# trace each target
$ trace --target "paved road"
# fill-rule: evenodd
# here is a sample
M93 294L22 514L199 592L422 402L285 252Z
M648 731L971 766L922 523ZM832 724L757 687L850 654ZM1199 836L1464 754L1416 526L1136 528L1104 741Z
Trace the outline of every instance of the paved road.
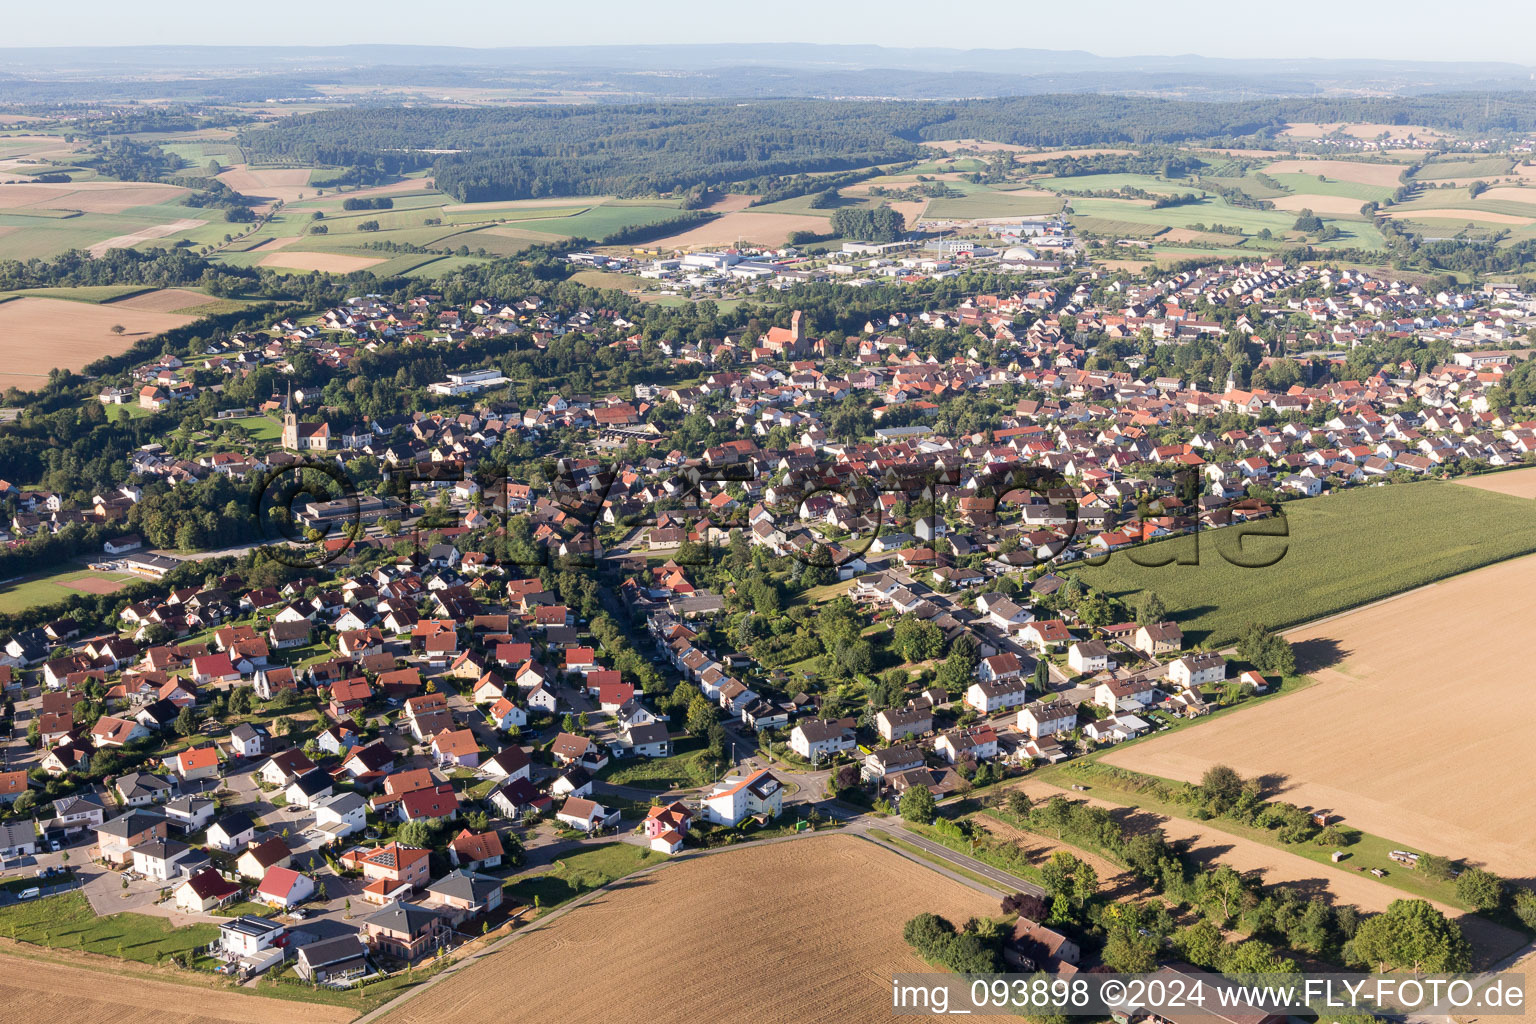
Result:
M1025 892L1041 897L1046 895L1045 891L1037 885L967 855L959 853L931 840L904 829L898 824L884 829L902 841L958 866L971 873L998 883L1004 893ZM866 818L860 818L855 828L864 835L874 823ZM876 841L880 838L871 836Z

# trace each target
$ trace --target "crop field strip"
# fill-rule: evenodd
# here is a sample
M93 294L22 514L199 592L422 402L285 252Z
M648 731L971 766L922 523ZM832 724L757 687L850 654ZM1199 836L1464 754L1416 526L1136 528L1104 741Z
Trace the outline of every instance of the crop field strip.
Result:
M1087 584L1122 598L1146 589L1158 594L1192 642L1230 644L1250 621L1277 629L1307 622L1505 559L1536 552L1536 503L1501 494L1432 481L1351 490L1286 505L1288 538L1243 540L1243 558L1251 560L1284 547L1284 555L1272 566L1248 569L1229 564L1217 551L1238 543L1230 528L1199 534L1199 564L1147 568L1133 563L1127 550L1111 554L1107 565L1072 569ZM1181 537L1155 543L1138 550L1137 557L1147 563L1194 550L1196 537Z

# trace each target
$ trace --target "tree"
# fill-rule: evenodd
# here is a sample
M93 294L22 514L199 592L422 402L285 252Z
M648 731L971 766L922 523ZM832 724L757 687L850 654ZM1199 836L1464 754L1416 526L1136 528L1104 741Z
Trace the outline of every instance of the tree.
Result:
M1443 856L1428 854L1423 854L1419 859L1415 869L1425 876L1433 880L1442 881L1450 879L1454 873L1454 868L1450 859Z
M1151 625L1165 621L1167 614L1167 609L1162 601L1155 592L1144 591L1136 604L1136 621L1142 625Z
M1251 895L1247 884L1242 875L1228 865L1221 865L1201 876L1196 884L1196 900L1215 922L1223 925L1234 917L1248 901Z
M1193 965L1216 971L1226 952L1226 943L1219 928L1207 920L1202 919L1178 931L1174 938L1174 947L1184 959Z
M1237 653L1244 659L1255 665L1261 672L1285 675L1295 674L1295 656L1291 645L1282 637L1256 624L1248 624L1237 645Z
M1303 208L1293 226L1293 230L1308 233L1313 233L1321 231L1323 227L1322 220L1314 214L1310 208Z
M120 336L125 333L126 329L122 324L113 324L109 330L115 335Z
M1297 969L1296 961L1278 955L1272 947L1260 940L1248 940L1230 949L1220 963L1220 970L1225 973L1249 975L1283 973L1295 973Z
M1220 814L1237 801L1243 790L1244 783L1240 775L1230 767L1222 764L1216 764L1207 769L1202 777L1200 788L1202 798L1207 807L1215 813Z
M936 815L936 801L926 786L915 785L907 788L900 801L900 810L902 818L906 821L921 824L930 824Z
M197 731L197 722L191 705L183 706L174 721L174 729L178 735L185 737L191 735Z
M1463 870L1456 880L1456 891L1459 898L1466 903L1481 911L1495 910L1502 903L1504 892L1504 882L1494 873L1476 867Z
M1471 948L1459 928L1426 900L1401 899L1392 902L1385 913L1374 916L1361 923L1347 949L1348 958L1362 965L1375 965L1379 971L1410 970L1414 972L1450 973L1467 971L1470 967Z
M1068 922L1076 919L1080 911L1098 891L1098 876L1093 867L1067 851L1058 851L1041 868L1042 885L1052 897L1051 918L1057 922Z
M397 841L403 845L421 848L431 848L441 830L441 822L437 819L416 819L402 824L396 834Z
M694 696L688 704L686 719L686 727L688 732L697 735L703 735L716 721L715 705L700 694Z
M1006 801L1006 807L1009 812L1023 818L1028 815L1032 806L1032 800L1026 793L1019 789L1015 789L1007 794Z
M1513 906L1514 912L1518 919L1528 928L1536 929L1536 892L1523 888L1517 888L1514 893Z

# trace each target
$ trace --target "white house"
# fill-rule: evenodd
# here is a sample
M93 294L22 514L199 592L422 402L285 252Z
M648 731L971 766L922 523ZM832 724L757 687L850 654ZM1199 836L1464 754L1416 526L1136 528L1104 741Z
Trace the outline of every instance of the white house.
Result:
M980 660L976 669L977 678L984 682L999 682L1017 680L1022 676L1022 666L1017 655L1010 651Z
M146 842L131 849L133 870L145 877L165 881L177 877L180 873L176 867L177 862L188 854L190 849L186 844L175 840L166 839Z
M315 809L315 827L335 838L339 838L365 830L367 805L363 797L354 792L345 792L334 796L319 804Z
M955 730L942 734L935 743L935 750L952 765L966 759L984 760L997 756L999 743L994 729L987 723L964 730Z
M1069 732L1075 728L1077 720L1077 708L1068 701L1060 700L1047 703L1034 701L1020 709L1017 718L1017 727L1034 739L1059 733Z
M1143 677L1107 680L1095 686L1093 693L1094 703L1113 712L1123 708L1136 706L1145 707L1155 703L1159 698L1158 692L1150 680Z
M980 681L974 683L966 690L965 703L980 713L989 714L996 711L1019 706L1025 704L1028 699L1028 688L1026 683L1016 677L1013 679L994 682Z
M1226 661L1221 655L1213 653L1202 653L1184 656L1172 662L1168 669L1168 679L1182 688L1190 688L1224 680L1226 675Z
M268 868L254 895L257 900L272 906L284 909L296 906L313 895L315 888L313 881L306 875L287 867L274 866Z
M749 816L760 815L775 817L781 812L783 795L782 785L772 773L765 769L743 776L730 776L715 785L708 795L703 798L701 812L704 820L733 827Z
M569 797L556 816L557 820L571 828L579 831L590 832L616 824L620 816L618 810L610 811L597 802L580 797Z
M789 748L801 757L814 762L833 754L855 749L857 742L853 718L844 718L836 720L804 719L790 731Z
M1108 646L1101 641L1078 641L1069 647L1067 660L1069 666L1075 674L1087 674L1116 668L1116 663L1112 658Z
M246 813L235 811L227 814L215 821L208 829L206 835L208 845L219 850L232 853L245 849L255 833L255 825Z

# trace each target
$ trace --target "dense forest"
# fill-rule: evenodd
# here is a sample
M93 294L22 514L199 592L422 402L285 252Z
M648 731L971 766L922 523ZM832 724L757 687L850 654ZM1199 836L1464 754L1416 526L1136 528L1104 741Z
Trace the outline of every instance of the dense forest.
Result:
M1353 121L1412 124L1484 134L1536 132L1536 96L1510 93L1495 98L1479 93L1373 99L1301 98L1215 103L1090 94L1042 95L953 102L899 102L786 100L621 105L475 108L362 107L300 115L239 134L239 142L254 159L364 167L396 173L432 167L439 187L466 202L574 194L638 195L828 171L845 171L929 156L922 142L958 138L981 138L1027 146L1263 141L1292 121Z

